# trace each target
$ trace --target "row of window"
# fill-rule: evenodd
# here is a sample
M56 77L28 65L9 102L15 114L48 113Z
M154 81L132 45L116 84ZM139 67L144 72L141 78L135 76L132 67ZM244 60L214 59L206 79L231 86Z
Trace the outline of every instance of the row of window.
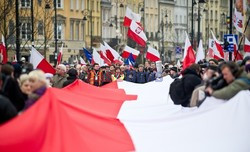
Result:
M21 0L21 3L20 4L22 8L30 8L31 6L31 0ZM58 8L63 8L63 1L65 0L56 0L57 9ZM39 6L41 6L42 0L37 0ZM83 1L85 0L81 0Z

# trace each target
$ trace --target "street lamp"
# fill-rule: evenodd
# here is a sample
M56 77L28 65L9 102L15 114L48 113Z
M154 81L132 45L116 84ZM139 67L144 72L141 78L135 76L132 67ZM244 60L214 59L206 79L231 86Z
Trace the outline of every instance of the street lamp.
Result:
M57 38L57 8L56 3L57 5L56 0L52 1L54 2L54 9L55 17L54 28L54 32L55 46L54 59L55 57L54 62L54 66L56 66L57 62L57 52L58 54L57 43L58 39Z
M87 17L89 14L90 22L90 49L92 52L93 42L93 38L92 23L92 10L84 9L83 12L83 16L84 14L83 20L84 22L87 21Z
M19 12L19 0L16 0L15 7L16 11L15 9L16 15L15 13L16 17L16 58L18 62L20 59L20 27Z
M201 17L200 10L200 4L202 4L206 3L205 0L199 0L198 5L198 27L197 40L197 48L199 46L200 36L200 15Z
M144 1L139 3L138 4L138 13L141 12L143 13L142 17L143 21L143 26L145 30L145 8L144 10L145 6L145 2Z

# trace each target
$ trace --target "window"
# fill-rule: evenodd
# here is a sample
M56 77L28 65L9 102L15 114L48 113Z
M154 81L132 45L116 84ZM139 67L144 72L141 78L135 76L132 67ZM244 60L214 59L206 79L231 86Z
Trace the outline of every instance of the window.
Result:
M73 10L74 10L74 0L70 0L70 9Z
M81 38L83 41L84 37L84 23L82 21L81 28Z
M38 0L39 7L40 5L41 7L42 1L43 0Z
M22 39L31 40L31 23L29 22L22 22L21 25L21 35Z
M21 0L21 7L24 8L29 8L31 5L31 1L29 0Z
M182 22L182 16L180 16L180 25Z
M217 14L218 16L218 14L216 10L215 12L215 17L216 21L218 18Z
M186 23L187 18L186 17L184 14L184 22L182 23Z
M76 10L79 10L79 0L76 0Z
M178 15L176 15L176 23L178 23Z
M65 0L56 0L57 4L57 8L63 8L63 1Z
M91 10L95 11L94 6L94 1L91 1Z
M84 10L84 0L81 0L81 9Z
M43 21L38 21L38 35L43 35L43 28L44 30L43 25Z
M76 33L75 31L76 38L75 36L76 40L79 40L79 28L80 22L76 22Z
M70 23L70 39L73 40L74 40L74 22L72 20Z
M57 39L59 40L63 39L63 24L59 22L58 24L57 22Z
M99 35L99 30L100 26L99 28L99 22L97 20L97 35Z

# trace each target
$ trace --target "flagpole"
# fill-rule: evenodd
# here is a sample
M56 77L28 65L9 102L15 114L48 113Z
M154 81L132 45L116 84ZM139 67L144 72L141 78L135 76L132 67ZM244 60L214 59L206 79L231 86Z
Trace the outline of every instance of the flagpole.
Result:
M238 55L238 51L240 50L240 46L242 42L243 38L243 36L244 36L249 23L250 17L249 15L248 20L245 27L243 34L238 45L238 50L236 50L236 55L234 59L234 61L235 61Z
M232 19L233 5L233 0L230 0L230 23L229 34L232 34L232 27L233 29L232 24L233 24ZM232 53L230 50L229 55L229 61L232 61Z

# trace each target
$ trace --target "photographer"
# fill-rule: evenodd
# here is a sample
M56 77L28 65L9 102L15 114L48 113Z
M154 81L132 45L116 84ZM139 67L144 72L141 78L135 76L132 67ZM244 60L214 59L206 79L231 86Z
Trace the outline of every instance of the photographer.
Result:
M210 95L215 97L215 98L227 100L231 99L234 96L239 92L242 90L246 90L250 89L250 77L249 73L248 76L245 71L241 68L240 70L239 66L236 63L232 62L229 62L225 63L220 67L222 74L223 79L226 81L227 84L228 85L218 90L212 87L211 85L207 87L205 91Z

